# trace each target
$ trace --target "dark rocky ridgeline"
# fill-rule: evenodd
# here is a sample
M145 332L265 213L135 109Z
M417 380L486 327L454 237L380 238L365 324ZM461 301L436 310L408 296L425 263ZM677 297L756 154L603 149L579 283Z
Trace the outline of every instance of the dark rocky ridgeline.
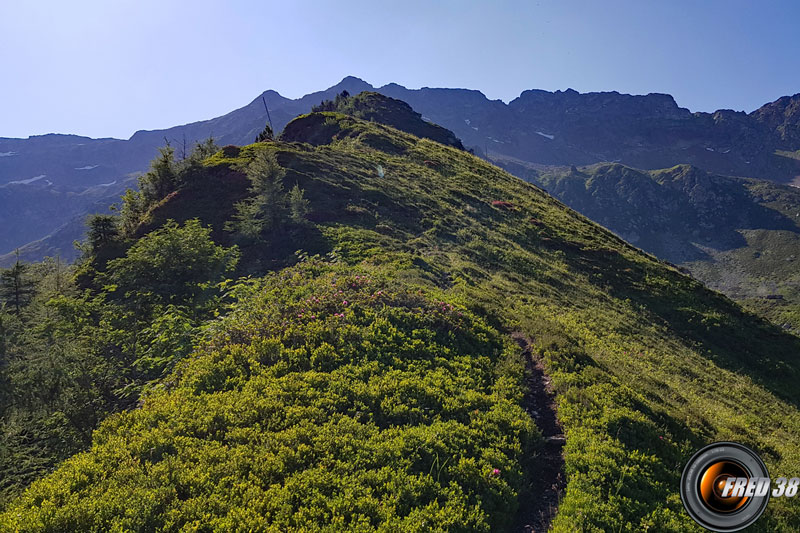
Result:
M508 161L533 165L586 165L610 160L643 169L667 168L679 164L690 164L715 173L789 182L800 174L799 95L783 97L749 114L724 109L713 113L694 113L679 107L671 96L663 94L635 96L614 92L580 93L573 90L557 91L527 90L508 104L490 99L477 90L427 88L411 89L392 83L378 88L350 75L332 87L297 99L286 98L272 90L265 91L245 106L220 117L161 130L138 131L129 139L91 139L67 135L45 135L22 139L0 139L0 186L46 176L30 184L17 184L0 194L0 226L17 237L0 246L0 256L33 240L45 238L75 217L75 213L57 210L42 218L35 199L66 192L79 194L92 187L106 186L109 193L120 194L125 177L146 170L158 147L170 141L178 156L195 142L213 136L219 145L251 143L267 124L267 105L276 135L293 117L310 111L312 107L345 91L353 95L369 90L407 102L412 109L379 110L382 120L416 135L433 138L448 145L460 139L465 146L500 163ZM73 242L62 234L27 251L33 259L40 250L69 250ZM24 207L23 215L6 215L14 205ZM453 138L430 123L438 124L454 133ZM79 210L82 216L88 207L84 204ZM361 103L372 105L367 97Z

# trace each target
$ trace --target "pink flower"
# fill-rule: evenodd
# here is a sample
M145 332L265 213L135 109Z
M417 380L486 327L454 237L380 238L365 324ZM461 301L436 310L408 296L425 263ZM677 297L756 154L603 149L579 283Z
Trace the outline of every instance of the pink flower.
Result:
M494 476L499 476L500 472L500 470L496 468L492 470L491 475Z
M345 300L341 303L346 306L348 305L348 301L346 300Z

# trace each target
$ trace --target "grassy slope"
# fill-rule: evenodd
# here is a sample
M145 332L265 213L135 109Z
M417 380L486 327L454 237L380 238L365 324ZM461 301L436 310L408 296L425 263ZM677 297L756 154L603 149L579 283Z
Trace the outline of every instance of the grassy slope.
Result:
M722 292L749 308L766 316L779 325L800 331L800 270L796 267L800 258L800 189L759 180L734 178L712 175L686 165L658 171L641 171L615 164L603 164L581 169L577 172L547 172L531 176L532 182L540 184L574 208L660 257L688 267L692 274L712 288ZM783 299L771 299L777 294Z
M697 447L714 440L734 439L760 450L772 472L793 475L800 473L798 360L800 341L742 310L731 301L634 248L564 206L540 190L468 154L380 126L330 114L308 119L323 125L331 144L318 146L279 143L249 146L234 157L215 156L208 163L223 169L244 163L258 149L277 149L288 187L298 182L311 201L320 251L334 250L342 268L388 279L398 292L418 284L506 332L518 330L532 337L553 379L566 436L567 490L554 525L555 531L695 531L678 498L678 482L683 464ZM241 326L261 333L260 320L245 312L260 301L240 304L243 325L224 321L210 346L199 348L170 388L148 400L141 410L112 418L101 427L92 450L69 461L53 475L35 484L0 517L0 526L55 531L73 513L99 523L123 525L121 503L129 491L154 484L133 516L168 516L172 525L226 518L233 505L220 502L188 512L172 511L197 487L230 452L216 447L214 457L193 454L193 444L168 432L187 426L222 424L244 397L230 390L253 388L266 397L280 396L284 386L274 382L273 360L257 361L257 372L243 372L255 363L238 359ZM379 458L370 446L359 456L369 464L381 461L399 484L409 475L429 489L428 500L411 499L413 511L441 528L456 530L461 526L418 502L454 503L454 510L479 498L480 506L453 512L476 529L503 524L512 508L507 501L522 481L514 479L529 430L517 423L502 447L491 433L488 439L511 475L497 497L483 471L469 486L469 475L456 481L465 498L433 482L433 467L400 461L406 447ZM312 412L286 407L264 419L249 419L242 423L242 465L251 465L257 444L281 439L282 431L307 427L310 420L331 421L354 407L348 401ZM302 506L303 484L278 481L275 490L286 498L280 510L288 529L326 520ZM785 530L800 519L800 510L792 500L772 502L759 530ZM345 507L370 496L353 491L340 469L325 488ZM450 462L480 461L464 439L445 449ZM313 455L300 462L296 474L314 479L327 462ZM417 419L422 431L449 422L450 410ZM413 404L413 391L377 394L400 406ZM515 396L513 378L507 392L488 400L476 415ZM183 470L169 470L173 461L196 462L205 467L182 476ZM166 201L160 217L216 216L212 213L176 213ZM276 306L292 298L281 292L267 295L259 305ZM171 437L156 444L147 438L160 423ZM239 476L264 481L269 474L244 466ZM313 376L290 368L283 378L306 381ZM335 378L336 370L321 369L314 384ZM373 404L363 408L369 422L381 413ZM241 502L234 475L227 496ZM222 375L197 388L197 375ZM493 200L513 202L513 210L492 207ZM466 384L477 395L488 393L485 385ZM221 208L226 210L224 188L219 188ZM109 483L119 491L101 496ZM208 431L201 428L195 438L208 439ZM368 531L380 521L376 519L363 525ZM463 351L468 359L484 351ZM401 357L398 371L410 371ZM301 351L299 365L311 356Z
M800 189L754 180L746 180L747 187L755 201L794 222L794 226L784 230L772 229L744 229L739 231L746 241L746 246L724 251L709 251L716 264L716 268L707 262L688 265L697 275L711 286L730 294L748 308L764 314L778 324L800 332L800 234ZM781 299L766 299L771 295L779 295Z

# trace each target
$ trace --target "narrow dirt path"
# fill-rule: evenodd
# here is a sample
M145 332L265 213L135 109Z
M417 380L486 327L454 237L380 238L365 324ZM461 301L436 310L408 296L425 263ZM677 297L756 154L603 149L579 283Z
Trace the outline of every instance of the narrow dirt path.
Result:
M532 351L529 338L518 331L511 336L523 350L523 356L526 366L525 377L527 389L523 402L523 406L533 419L543 435L545 442L537 457L528 466L526 476L528 483L520 493L520 506L517 514L515 531L522 533L542 533L547 531L551 522L555 515L561 495L566 485L566 481L563 471L564 467L563 450L565 439L562 429L557 417L555 400L549 377L545 373L540 357Z

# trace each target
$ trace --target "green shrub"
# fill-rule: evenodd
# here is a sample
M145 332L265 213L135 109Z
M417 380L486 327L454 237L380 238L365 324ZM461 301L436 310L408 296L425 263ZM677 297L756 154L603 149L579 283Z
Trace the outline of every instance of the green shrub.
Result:
M522 393L518 353L500 334L471 312L430 293L384 282L369 274L325 267L313 261L268 277L262 283L234 289L241 298L231 315L212 328L202 345L164 383L145 396L143 408L110 418L96 433L92 450L69 459L55 474L35 484L0 517L0 529L27 531L141 531L195 529L222 531L332 531L351 530L446 531L492 531L508 526L517 504L516 495L522 481L520 456L531 451L538 432L519 404ZM496 372L500 360L505 370Z

